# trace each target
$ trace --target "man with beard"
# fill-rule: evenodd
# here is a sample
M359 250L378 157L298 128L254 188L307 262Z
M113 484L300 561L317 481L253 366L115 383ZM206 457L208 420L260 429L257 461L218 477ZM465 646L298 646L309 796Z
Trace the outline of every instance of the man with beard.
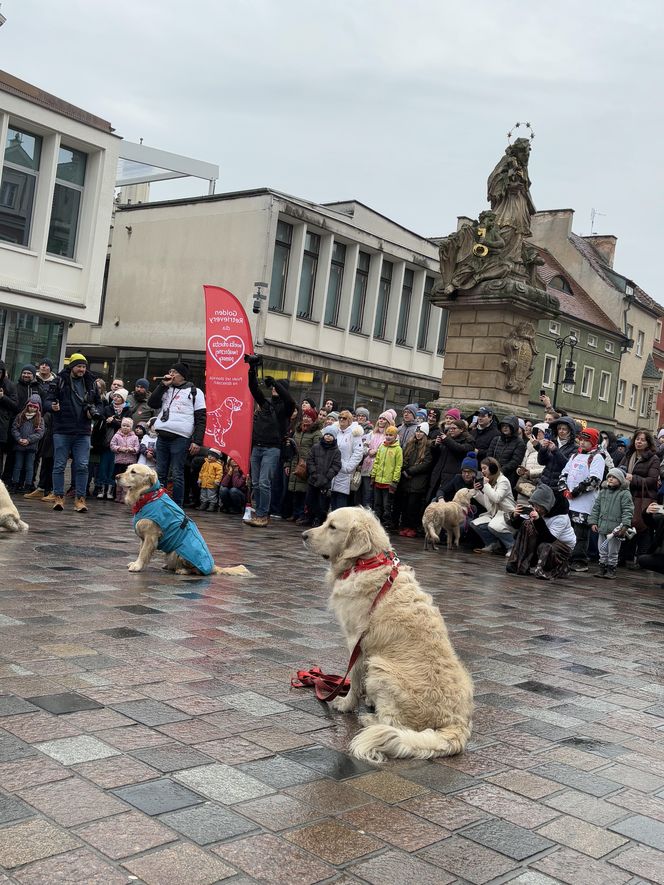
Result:
M128 396L127 401L129 408L127 414L134 422L134 426L146 422L155 415L155 409L148 405L149 387L149 381L144 378L139 378L135 383L134 392Z

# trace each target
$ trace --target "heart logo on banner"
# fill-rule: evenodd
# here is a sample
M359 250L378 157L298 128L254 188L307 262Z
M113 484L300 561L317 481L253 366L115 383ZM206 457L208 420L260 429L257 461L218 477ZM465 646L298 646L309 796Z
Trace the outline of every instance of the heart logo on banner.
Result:
M233 335L226 337L219 335L212 335L208 340L208 350L213 358L221 368L227 371L237 364L244 356L245 348L243 340L240 337Z

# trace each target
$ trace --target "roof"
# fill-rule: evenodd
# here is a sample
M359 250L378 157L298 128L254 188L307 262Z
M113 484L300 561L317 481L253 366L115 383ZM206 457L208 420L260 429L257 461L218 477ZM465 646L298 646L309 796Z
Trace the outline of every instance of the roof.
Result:
M538 275L547 286L547 291L559 299L562 313L616 335L623 336L622 332L615 324L601 309L578 283L571 277L567 271L553 256L549 251L542 247L536 246L537 251L544 264L538 268ZM562 276L568 283L573 295L548 285L555 276Z
M653 354L649 352L642 375L642 379L647 379L660 380L662 377L662 373L656 366L654 359Z
M114 132L112 125L107 121L61 99L0 69L0 92L8 93L83 124L110 134Z
M635 300L643 307L658 316L664 316L664 308L660 305L645 291L630 279L616 272L606 261L601 254L587 239L571 232L569 240L585 258L601 278L624 296L626 292L626 286L631 285L634 291Z

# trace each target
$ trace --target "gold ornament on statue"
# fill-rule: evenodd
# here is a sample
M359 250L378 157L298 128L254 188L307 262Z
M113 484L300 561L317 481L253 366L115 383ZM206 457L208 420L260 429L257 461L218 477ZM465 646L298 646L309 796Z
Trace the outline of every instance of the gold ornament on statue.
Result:
M473 255L480 257L485 257L488 255L489 251L488 247L481 243L477 243L473 246L472 251ZM476 236L481 239L485 237L486 233L486 227L478 227L476 231Z

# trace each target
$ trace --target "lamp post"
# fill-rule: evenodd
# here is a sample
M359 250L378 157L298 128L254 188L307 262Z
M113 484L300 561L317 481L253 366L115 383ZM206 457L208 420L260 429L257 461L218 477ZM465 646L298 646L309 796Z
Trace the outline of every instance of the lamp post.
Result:
M554 390L553 409L556 410L557 399L560 382L560 376L562 365L563 348L569 343L570 350L569 359L565 367L565 375L562 383L564 388L569 387L574 387L575 381L575 369L573 361L573 352L579 341L573 333L571 333L565 337L556 339L554 343L559 352L557 364L555 385Z

